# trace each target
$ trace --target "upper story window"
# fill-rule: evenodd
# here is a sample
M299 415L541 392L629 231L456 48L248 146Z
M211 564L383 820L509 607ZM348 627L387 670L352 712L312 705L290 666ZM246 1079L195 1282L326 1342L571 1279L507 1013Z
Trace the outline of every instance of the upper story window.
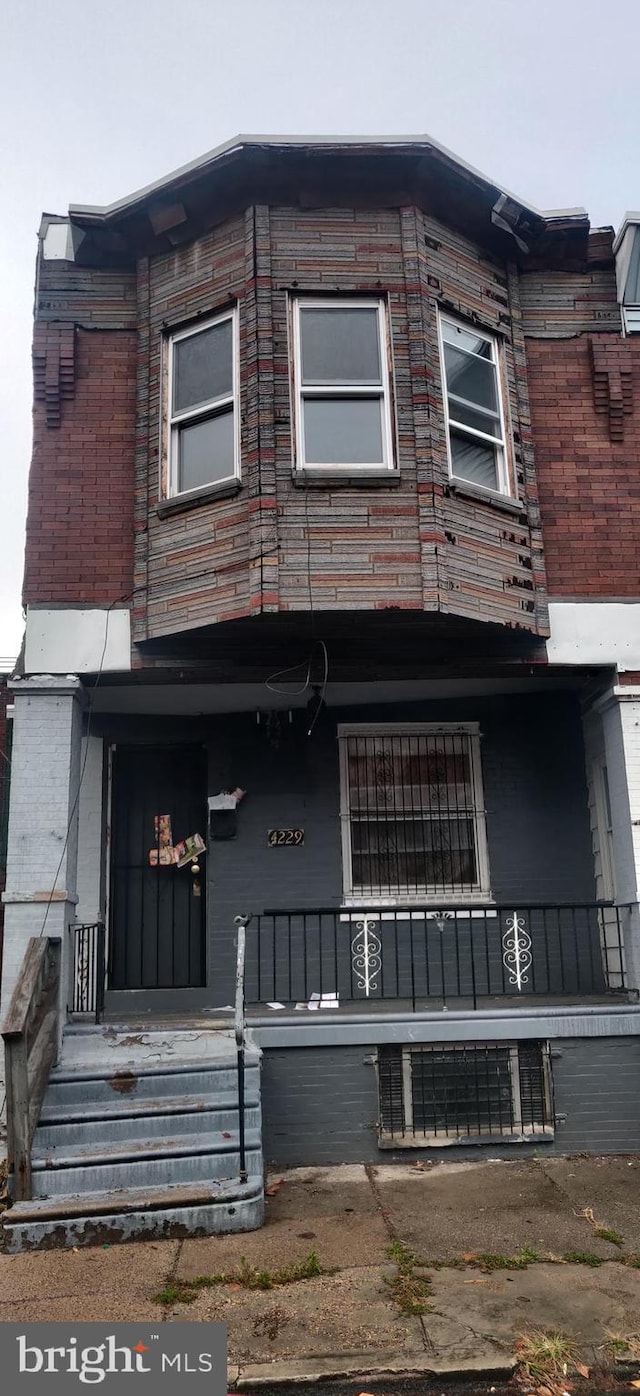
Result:
M478 899L489 892L488 867L478 725L469 723L450 727L401 724L339 726L344 878L345 894L352 897L384 897L401 899L429 895Z
M441 315L440 320L441 345L448 437L450 474L453 478L470 483L481 488L506 495L511 494L500 378L499 346L495 338L486 332Z
M172 335L169 342L168 383L169 495L175 495L231 480L239 474L237 390L236 312L230 311L214 319Z
M293 328L296 434L296 464L298 469L341 469L380 472L394 468L391 421L389 355L386 310L383 299L304 299L293 302Z

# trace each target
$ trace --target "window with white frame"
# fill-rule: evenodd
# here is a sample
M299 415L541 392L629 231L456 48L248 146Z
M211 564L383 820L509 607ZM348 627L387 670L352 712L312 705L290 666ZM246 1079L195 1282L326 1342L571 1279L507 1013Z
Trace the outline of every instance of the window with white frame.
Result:
M379 727L359 724L339 727L344 879L345 896L399 898L417 896L481 897L489 892L487 852L478 727L475 723L446 726L389 724Z
M168 494L175 495L231 480L239 474L236 346L236 313L229 311L215 318L173 334L168 341Z
M502 402L500 352L497 338L484 331L442 315L440 319L441 352L448 440L450 473L452 477L482 488L507 495L511 494L504 414Z
M292 306L293 322L296 467L318 469L386 470L394 467L391 416L387 321L384 299L304 299L294 299Z
M381 1146L422 1147L507 1138L512 1142L528 1142L532 1137L553 1138L554 1125L549 1045L538 1041L492 1043L379 1047L378 1052L379 1130Z

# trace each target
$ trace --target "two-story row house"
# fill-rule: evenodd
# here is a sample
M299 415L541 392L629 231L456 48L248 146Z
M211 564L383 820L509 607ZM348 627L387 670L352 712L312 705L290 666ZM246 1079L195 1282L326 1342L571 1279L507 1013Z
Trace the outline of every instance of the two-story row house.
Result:
M120 203L43 216L37 268L34 346L35 412L25 571L26 640L12 691L14 735L2 984L14 1205L4 1223L9 1243L249 1227L261 1220L263 1158L277 1165L429 1157L640 1150L640 590L637 558L640 529L640 231L631 214L616 241L578 209L542 215L428 139L240 138Z

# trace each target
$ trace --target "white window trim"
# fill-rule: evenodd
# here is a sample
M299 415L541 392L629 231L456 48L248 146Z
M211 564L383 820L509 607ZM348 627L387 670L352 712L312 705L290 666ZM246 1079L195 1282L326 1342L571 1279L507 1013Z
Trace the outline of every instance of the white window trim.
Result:
M445 421L448 467L450 479L459 485L481 493L489 497L516 499L516 493L511 478L510 441L505 410L503 383L503 354L499 338L489 330L450 314L438 307L438 340L442 380L443 408ZM496 375L499 416L501 431L501 438L482 432L451 419L449 412L443 329L445 323L482 337L491 345L492 361ZM477 482L455 474L451 446L451 428L457 431L496 447L497 467L497 482L494 490ZM470 408L477 411L477 404L469 403Z
M293 381L292 387L293 421L292 439L294 472L312 474L376 474L385 476L396 470L392 416L390 352L390 327L386 297L382 295L366 297L326 297L296 296L291 298L291 318ZM377 310L381 369L381 384L320 384L304 386L302 382L301 309L328 309L373 308ZM340 398L373 398L381 401L383 460L369 463L340 462L306 463L304 453L303 398Z
M613 827L609 820L607 809L611 804L610 797L607 801L608 775L607 760L601 756L594 763L593 772L595 799L595 807L601 869L602 897L606 900L615 900L615 867L613 853Z
M439 906L475 905L492 901L490 886L488 852L480 747L480 730L478 722L446 723L362 723L338 724L340 788L340 815L343 874L343 906L348 907L385 907L433 904ZM387 888L378 892L374 889L359 893L353 887L353 874L351 850L347 745L347 738L354 736L419 735L445 735L462 733L469 736L470 761L474 800L476 851L478 875L478 886L455 892L449 887L439 889L435 886L393 893Z
M231 307L227 310L167 335L165 340L166 384L163 406L163 429L166 490L160 490L160 497L187 499L209 489L229 483L240 478L239 354L238 313L236 307ZM213 399L205 404L174 414L172 410L173 396L173 381L174 345L226 321L232 321L232 392ZM199 485L187 490L180 490L178 486L178 452L179 430L184 423L193 422L217 415L222 409L232 407L234 418L234 466L233 473L220 479Z
M512 1143L526 1143L533 1137L554 1138L554 1125L544 1125L540 1120L523 1126L520 1081L519 1042L511 1042L455 1044L444 1041L433 1045L436 1050L463 1045L469 1052L489 1046L505 1047L509 1052L509 1064L513 1121L513 1129L506 1131L488 1129L466 1134L452 1131L432 1133L414 1131L413 1112L413 1082L411 1060L414 1054L429 1050L430 1043L406 1045L402 1047L402 1098L406 1137L404 1142L397 1134L380 1126L380 1139L393 1141L396 1147L448 1147L481 1140L502 1138ZM541 1053L542 1081L547 1116L551 1119L552 1101L551 1065L548 1043L542 1042L540 1046Z

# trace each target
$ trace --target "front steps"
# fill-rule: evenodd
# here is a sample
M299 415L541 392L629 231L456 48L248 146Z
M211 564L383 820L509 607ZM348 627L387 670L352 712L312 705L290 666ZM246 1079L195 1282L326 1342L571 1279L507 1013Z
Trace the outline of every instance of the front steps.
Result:
M83 1245L143 1238L176 1237L256 1229L262 1224L264 1209L259 1050L248 1044L245 1055L245 1131L247 1182L240 1180L236 1049L230 1034L218 1032L191 1034L170 1030L137 1034L100 1028L91 1034L73 1029L66 1036L60 1065L52 1072L32 1146L32 1199L14 1204L3 1216L5 1247L10 1252L63 1245Z

